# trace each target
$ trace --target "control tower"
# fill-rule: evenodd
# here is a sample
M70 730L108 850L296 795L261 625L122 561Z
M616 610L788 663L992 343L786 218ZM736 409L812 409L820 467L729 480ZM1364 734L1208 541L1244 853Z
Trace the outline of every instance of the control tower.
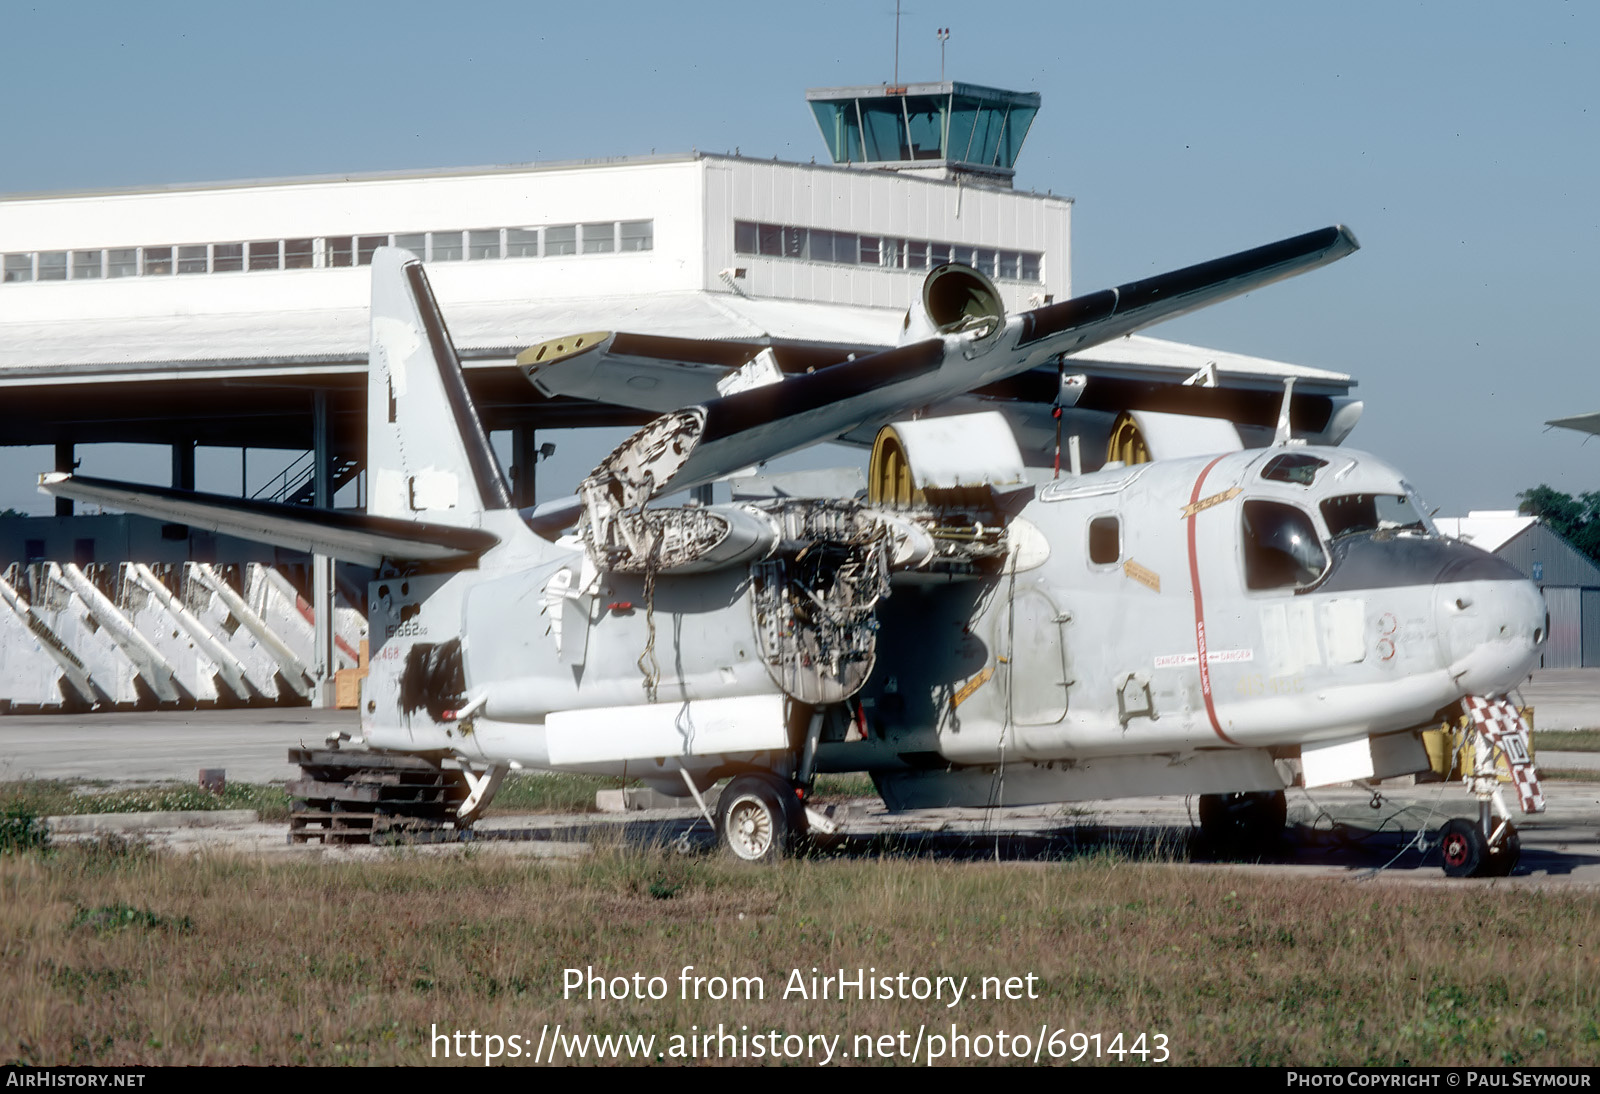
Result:
M1016 160L1042 100L1038 93L1010 91L951 81L934 83L810 89L805 93L834 163L910 173L941 179L966 179L1009 188L1012 184Z

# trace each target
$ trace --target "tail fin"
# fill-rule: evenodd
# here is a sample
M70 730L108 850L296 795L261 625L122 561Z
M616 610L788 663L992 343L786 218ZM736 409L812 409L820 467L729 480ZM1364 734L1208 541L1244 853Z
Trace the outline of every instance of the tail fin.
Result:
M509 491L463 379L459 361L420 261L411 252L383 247L375 252L372 265L371 338L368 373L368 515L466 527L480 526L483 512L513 508Z

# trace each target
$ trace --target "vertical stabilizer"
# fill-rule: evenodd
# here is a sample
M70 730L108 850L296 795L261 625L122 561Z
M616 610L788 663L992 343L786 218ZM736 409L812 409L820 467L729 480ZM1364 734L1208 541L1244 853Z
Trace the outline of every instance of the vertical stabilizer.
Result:
M382 247L373 256L368 398L368 515L464 526L479 526L484 512L512 508L509 491L466 388L457 356L420 261L408 251Z

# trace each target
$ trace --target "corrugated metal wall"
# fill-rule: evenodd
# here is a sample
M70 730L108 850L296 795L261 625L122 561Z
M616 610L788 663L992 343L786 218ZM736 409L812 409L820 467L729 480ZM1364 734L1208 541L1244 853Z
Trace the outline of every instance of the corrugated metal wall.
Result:
M1543 524L1534 524L1495 552L1539 585L1600 588L1600 568ZM1539 563L1540 575L1534 575L1534 563Z
M1600 589L1583 589L1581 593L1582 625L1582 663L1584 667L1600 667Z
M1550 631L1542 663L1542 668L1576 668L1582 665L1582 637L1580 589L1571 587L1545 587L1543 593L1550 615Z

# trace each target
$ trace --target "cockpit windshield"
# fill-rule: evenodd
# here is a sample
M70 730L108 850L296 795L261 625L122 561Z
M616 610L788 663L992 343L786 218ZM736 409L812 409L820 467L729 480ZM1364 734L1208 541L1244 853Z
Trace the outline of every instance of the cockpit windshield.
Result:
M1309 516L1297 507L1273 502L1255 500L1244 502L1242 523L1246 585L1253 590L1308 586L1320 579L1329 563Z
M1425 519L1409 494L1351 494L1332 497L1321 502L1321 511L1330 534L1335 539L1351 534L1389 530L1422 533L1429 531Z

